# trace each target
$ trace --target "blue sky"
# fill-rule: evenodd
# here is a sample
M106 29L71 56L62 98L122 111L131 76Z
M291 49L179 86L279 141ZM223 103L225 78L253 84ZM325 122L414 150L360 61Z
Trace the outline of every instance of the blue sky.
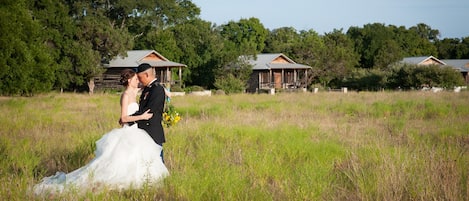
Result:
M201 10L201 19L214 23L218 25L225 24L230 21L237 21L242 18L247 18L254 17L258 18L265 28L272 29L283 27L292 27L298 30L307 30L312 29L322 35L337 29L343 28L344 32L351 26L363 27L363 25L371 23L383 23L387 25L405 26L407 28L417 25L419 23L425 23L433 29L438 29L441 35L439 39L446 38L456 38L469 37L469 0L325 0L321 1L317 0L205 0L192 0Z

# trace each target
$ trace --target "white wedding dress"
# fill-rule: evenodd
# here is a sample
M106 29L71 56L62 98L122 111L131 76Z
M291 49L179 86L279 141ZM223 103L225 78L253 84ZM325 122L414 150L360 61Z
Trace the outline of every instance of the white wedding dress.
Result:
M46 177L38 184L34 186L34 190L35 194L54 193L68 191L81 192L89 190L95 191L103 188L117 190L132 188L134 189L142 187L145 184L158 184L165 177L170 175L160 156L163 147L156 144L153 140L144 130L140 129L135 124L131 126L126 125L122 128L115 129L106 134L96 142L95 158L84 166L67 174L58 171L54 176ZM128 107L128 114L132 114L138 110L138 103L131 103Z

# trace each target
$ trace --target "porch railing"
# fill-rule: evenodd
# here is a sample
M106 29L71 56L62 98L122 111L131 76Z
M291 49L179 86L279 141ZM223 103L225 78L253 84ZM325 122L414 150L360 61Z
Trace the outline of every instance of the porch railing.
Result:
M289 89L302 88L302 87L304 84L298 81L296 82L290 82L282 83L281 85L283 89ZM259 88L262 89L266 89L275 88L275 83L273 82L262 82L259 84Z

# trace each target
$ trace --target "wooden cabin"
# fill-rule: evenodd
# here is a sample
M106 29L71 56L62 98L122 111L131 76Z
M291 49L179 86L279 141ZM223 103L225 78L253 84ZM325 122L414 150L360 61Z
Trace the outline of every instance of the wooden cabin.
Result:
M136 69L139 64L144 63L149 63L155 70L157 79L162 83L169 87L175 84L182 84L182 68L186 67L186 65L170 61L166 58L157 52L153 50L132 50L127 52L127 56L119 56L110 61L106 64L102 64L106 71L99 77L95 77L94 81L96 88L101 89L117 89L121 87L119 82L120 78L120 74L122 70L129 68ZM178 69L177 70L177 75L172 74L174 68Z
M254 58L248 58L249 65L252 65L253 71L248 82L247 92L254 93L264 90L269 90L273 89L277 90L281 89L298 90L305 90L308 83L307 82L308 72L312 67L294 62L294 61L283 54L279 53L275 53L273 54L259 54Z

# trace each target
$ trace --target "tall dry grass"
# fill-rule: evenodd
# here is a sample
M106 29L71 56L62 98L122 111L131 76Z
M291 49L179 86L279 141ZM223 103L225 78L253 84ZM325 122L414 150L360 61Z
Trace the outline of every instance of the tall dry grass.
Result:
M81 200L85 199L98 200L467 200L469 183L468 176L469 156L467 152L469 144L469 92L459 93L395 92L361 93L285 93L273 95L259 94L244 94L225 96L200 97L190 96L173 98L172 102L183 116L183 120L175 127L166 130L168 142L165 146L165 160L171 174L160 188L149 188L119 192L108 191L83 195L58 195L49 199ZM0 137L0 197L10 200L45 199L31 194L28 189L42 178L58 171L69 172L85 164L92 158L95 147L94 142L105 133L118 126L119 94L99 94L91 96L76 94L48 94L32 98L1 98Z

